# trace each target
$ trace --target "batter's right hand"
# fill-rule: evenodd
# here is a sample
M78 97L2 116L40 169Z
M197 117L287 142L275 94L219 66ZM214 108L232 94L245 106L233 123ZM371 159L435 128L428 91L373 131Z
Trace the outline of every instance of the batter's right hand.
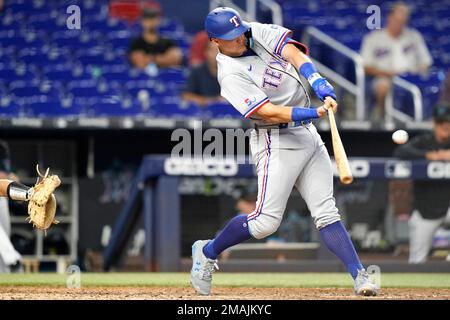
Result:
M337 110L337 102L333 99L330 97L326 97L325 99L325 103L321 106L317 108L317 113L319 117L322 117L326 115L328 111L328 109L332 108L335 114Z

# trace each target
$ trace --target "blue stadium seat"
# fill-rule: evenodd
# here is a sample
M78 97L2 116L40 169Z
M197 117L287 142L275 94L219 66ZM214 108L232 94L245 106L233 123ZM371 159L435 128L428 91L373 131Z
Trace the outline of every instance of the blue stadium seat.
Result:
M93 37L88 33L81 33L81 30L66 30L68 31L58 32L54 33L52 37L52 44L59 48L67 48L71 50L80 50L84 49L86 50L92 47L98 46L99 44L98 40Z
M40 117L52 117L76 115L77 116L82 112L81 108L77 105L73 105L69 107L62 107L61 102L56 99L42 98L37 100L30 103L25 107L27 115L31 116Z
M68 59L67 55L63 55L56 51L52 51L51 53L45 52L40 51L39 48L26 48L21 50L18 54L18 59L25 64L29 64L43 66L54 64L68 63Z
M166 82L174 84L183 85L186 83L187 76L186 75L185 70L170 68L162 68L164 69L160 69L157 78L162 82Z
M165 19L163 18L159 27L159 32L163 33L166 32L174 32L183 33L184 31L184 29L183 24L175 20Z
M114 56L113 52L108 52L105 48L100 46L92 47L82 51L81 50L76 53L76 59L83 65L106 65L112 63L114 60Z
M14 63L14 61L12 55L5 54L4 55L2 50L0 50L0 64L8 65L9 66Z
M107 62L103 54L95 55L85 54L87 55L81 55L77 57L77 60L83 65L101 65L108 64L109 62L108 60Z
M123 30L127 31L128 27L127 23L121 20L116 19L112 18L109 18L105 20L98 20L90 21L86 22L85 26L90 30L93 30L105 32L123 31Z
M201 111L197 105L190 103L185 103L180 101L179 97L165 97L158 99L153 99L151 102L151 106L150 113L158 117L182 118L189 117L198 117L201 113Z
M48 15L40 16L31 16L27 24L27 28L33 30L42 30L51 31L66 27L65 26L66 19L59 19L55 18L58 16L52 18L47 14Z
M406 80L418 86L421 90L423 102L424 112L424 118L426 119L431 117L432 111L439 98L439 94L442 83L444 76L443 72L439 71L432 71L426 77L415 75L406 75L402 77ZM400 88L395 90L399 97L397 103L401 109L411 115L413 114L413 107L412 99L409 93L402 93Z
M219 102L208 105L204 110L203 108L203 114L208 118L242 118L242 116L233 106L228 103L224 102Z
M144 90L148 92L150 96L151 99L153 92L162 92L166 90L165 86L159 83L159 84L154 80L130 80L126 82L124 86L125 90L125 94L129 95L135 98L137 98L140 91ZM163 89L157 91L156 87L161 88Z
M12 67L13 66L2 64L0 62L0 80L11 82L11 81L20 80L31 80L37 77L35 75L33 72L26 68L26 66L20 65Z
M3 48L13 47L16 48L21 48L26 47L27 43L26 39L22 36L18 35L19 36L16 36L0 38L0 46Z
M68 83L67 87L69 92L75 97L92 97L96 96L100 94L97 81L93 80L82 80L80 81L72 81Z
M130 44L131 38L131 32L128 30L121 30L119 31L115 31L107 33L108 43L112 46L110 47L114 50L118 48L128 48Z
M97 87L75 87L69 89L70 94L71 94L75 97L88 97L97 96L99 93Z
M4 96L3 95L0 99L0 116L3 117L15 117L19 116L22 112L22 107L16 102L11 99Z
M29 81L17 80L19 81L14 81L10 83L9 88L10 93L16 98L28 97L40 95L44 93L39 86L39 83L36 81Z
M142 109L136 100L124 100L118 96L107 96L97 101L90 106L88 114L98 116L131 116L143 113L142 112Z
M131 68L130 71L130 75L132 79L132 80L136 81L137 80L148 80L152 78L144 71L136 69Z
M0 28L3 30L19 30L22 26L22 24L20 20L14 18L14 15L6 13L5 13L0 21Z
M140 96L148 94L150 101L156 98L157 99L164 97L170 97L179 96L179 91L175 90L169 86L164 86L163 84L159 84L149 87L150 86L142 87L138 86L130 87L126 88L125 93L126 94L134 98L139 98Z
M102 75L105 80L112 82L124 83L133 78L130 74L130 67L121 65L121 67L115 70L106 70L102 72Z

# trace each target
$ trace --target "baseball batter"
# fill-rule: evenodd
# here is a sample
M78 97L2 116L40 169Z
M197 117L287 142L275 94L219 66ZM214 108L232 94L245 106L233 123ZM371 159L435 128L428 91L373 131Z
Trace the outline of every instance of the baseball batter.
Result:
M262 239L274 233L279 227L291 191L295 187L306 202L323 241L331 251L339 257L355 281L355 293L359 295L376 295L377 290L362 265L347 232L340 219L333 195L333 176L330 158L322 140L311 120L326 115L328 108L337 109L336 98L333 87L317 71L307 55L307 47L291 38L292 32L284 27L243 21L237 12L231 8L221 7L210 12L205 19L205 28L210 38L218 47L218 78L221 88L221 94L246 118L253 122L255 127L250 138L250 146L258 178L258 197L255 210L251 214L237 216L230 221L214 240L197 240L192 247L193 266L191 272L191 282L198 294L209 295L211 291L212 274L217 266L217 256L227 248L252 238ZM300 75L308 81L319 98L327 103L317 108L312 108L308 94Z

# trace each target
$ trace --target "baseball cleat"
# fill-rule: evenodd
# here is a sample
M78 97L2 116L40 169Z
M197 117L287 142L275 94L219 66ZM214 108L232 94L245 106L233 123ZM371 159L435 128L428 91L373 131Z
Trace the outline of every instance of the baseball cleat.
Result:
M211 240L197 240L192 246L192 255L193 263L191 271L191 283L194 288L198 294L203 295L210 295L212 279L212 275L216 269L218 270L217 260L210 259L205 256L203 252L204 246Z
M362 270L358 270L358 274L355 280L354 288L355 292L356 295L367 296L376 296L378 292L377 286L372 281L369 276L369 275L365 269L360 269Z

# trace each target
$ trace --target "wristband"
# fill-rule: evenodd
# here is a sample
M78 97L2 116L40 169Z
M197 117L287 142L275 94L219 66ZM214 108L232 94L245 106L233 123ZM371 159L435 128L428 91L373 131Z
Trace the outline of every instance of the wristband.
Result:
M315 118L319 118L317 112L318 111L314 108L313 108L293 107L291 117L294 122L298 121L302 121Z
M8 198L13 199L11 200L25 201L29 200L29 191L31 188L20 183L15 181L13 181L8 185L7 190L7 194Z

